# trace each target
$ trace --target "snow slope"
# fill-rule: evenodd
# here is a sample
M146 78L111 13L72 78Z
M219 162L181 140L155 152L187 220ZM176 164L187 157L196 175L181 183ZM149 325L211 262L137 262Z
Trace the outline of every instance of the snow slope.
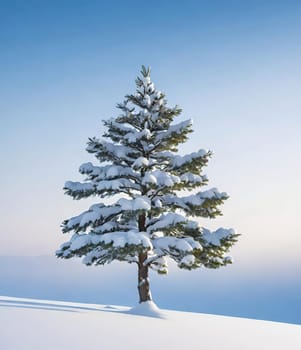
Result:
M237 318L165 310L159 311L152 303L142 308L137 307L131 310L127 307L38 300L7 297L0 297L0 350L47 350L76 349L131 350L166 349L172 346L173 350L182 349L195 349L199 348L211 350L219 349L228 350L260 350L301 349L301 326L288 324ZM145 313L152 317L141 315Z

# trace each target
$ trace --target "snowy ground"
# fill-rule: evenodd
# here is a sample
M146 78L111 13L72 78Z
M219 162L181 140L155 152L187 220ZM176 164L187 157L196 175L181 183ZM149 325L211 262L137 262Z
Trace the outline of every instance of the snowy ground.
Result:
M135 315L129 312L129 308L118 306L86 304L5 297L0 297L1 312L0 317L0 348L4 350L28 350L93 349L113 350L166 349L172 346L173 350L182 349L194 349L199 348L211 350L219 349L228 350L281 349L299 350L301 346L301 326L288 324L202 314L163 310L159 312L152 304L143 309L135 309ZM136 314L143 313L161 317L149 317Z

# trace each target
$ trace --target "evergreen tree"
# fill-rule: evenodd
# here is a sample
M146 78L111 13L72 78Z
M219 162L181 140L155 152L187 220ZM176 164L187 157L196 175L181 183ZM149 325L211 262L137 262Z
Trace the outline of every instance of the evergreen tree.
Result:
M214 218L222 213L217 207L228 198L227 194L214 188L203 191L198 190L209 181L201 172L211 156L211 151L200 150L183 156L177 154L178 146L186 141L192 130L192 121L188 120L173 124L174 118L181 114L181 109L177 106L172 108L168 107L164 94L156 89L150 77L150 69L142 66L141 76L136 79L136 94L126 96L124 102L117 105L121 112L120 116L103 122L106 129L102 139L93 138L88 141L87 151L95 156L100 163L97 167L91 163L80 165L79 172L85 176L85 182L66 182L64 188L66 193L75 199L85 198L95 196L101 199L111 197L112 205L103 200L93 205L86 211L63 222L62 227L63 233L74 232L72 238L61 246L56 255L61 258L84 257L83 262L87 265L103 265L114 260L136 263L138 267L138 287L140 303L151 300L148 272L150 268L164 275L168 271L167 258L174 260L180 268L189 270L204 266L208 268L217 268L231 263L231 258L225 255L238 237L233 230L221 228L213 232L200 226L193 218Z

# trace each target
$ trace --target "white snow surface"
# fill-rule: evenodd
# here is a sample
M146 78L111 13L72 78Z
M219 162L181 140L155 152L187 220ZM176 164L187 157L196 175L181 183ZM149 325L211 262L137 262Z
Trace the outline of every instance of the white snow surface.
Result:
M163 310L162 312L153 301L148 301L137 305L125 312L129 314L138 315L152 317L165 319L166 317Z
M11 297L0 296L0 348L4 350L63 350L67 349L78 350L98 348L108 350L140 350L167 349L171 347L175 350L203 348L213 350L281 350L285 349L300 350L301 346L301 326L288 324L212 315L163 310L159 310L154 303L150 302L139 305L131 309L127 307L106 305L86 304L66 302L15 298Z

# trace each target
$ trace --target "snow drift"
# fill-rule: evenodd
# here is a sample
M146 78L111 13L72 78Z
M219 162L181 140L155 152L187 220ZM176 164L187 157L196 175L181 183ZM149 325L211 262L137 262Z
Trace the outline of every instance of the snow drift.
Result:
M0 348L4 350L52 350L71 349L75 350L92 349L115 350L124 349L137 350L143 348L144 350L165 349L172 346L174 350L180 349L199 348L206 349L241 350L268 349L278 350L282 349L299 350L301 346L301 326L288 324L229 317L173 311L159 310L153 305L148 305L131 310L127 307L106 305L84 304L66 302L0 297L1 312L0 317Z

